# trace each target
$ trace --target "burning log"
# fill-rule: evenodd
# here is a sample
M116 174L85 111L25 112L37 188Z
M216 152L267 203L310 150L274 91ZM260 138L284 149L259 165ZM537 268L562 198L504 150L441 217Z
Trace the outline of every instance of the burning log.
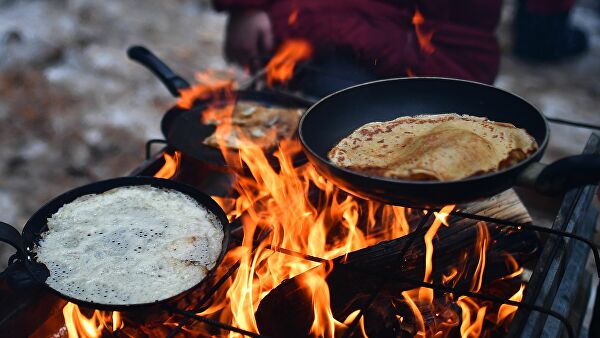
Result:
M285 281L267 295L261 302L256 313L257 324L261 333L275 337L303 337L309 334L315 317L314 297L310 295L305 280L312 274L324 274L319 269L331 269L325 279L330 291L330 304L333 317L340 321L334 326L343 332L351 321L346 320L353 312L371 303L363 324L369 336L401 336L401 331L407 334L416 334L415 321L402 295L403 291L414 289L416 285L402 280L423 280L426 250L422 237L425 231L418 231L405 236L356 251L335 259ZM432 262L433 270L431 280L435 283L445 282L443 276L453 273L448 269L462 264L462 271L450 283L460 289L469 289L477 269L478 259L473 253L478 233L477 221L468 219L455 219L449 218L450 227L441 227L434 242L435 251ZM481 282L484 286L514 272L514 267L506 263L507 252L523 259L536 249L531 245L538 239L533 232L501 227L490 224L485 226L490 231L487 251L487 267L481 275ZM470 206L462 211L478 210L480 215L513 214L508 219L522 221L530 220L521 205L513 202L516 197L513 192L504 194L486 206L481 204ZM432 312L415 304L421 312L425 325L442 318L451 326L457 326L459 322L457 314L461 310ZM433 305L441 309L458 308L454 303ZM434 303L444 302L445 297L436 297Z

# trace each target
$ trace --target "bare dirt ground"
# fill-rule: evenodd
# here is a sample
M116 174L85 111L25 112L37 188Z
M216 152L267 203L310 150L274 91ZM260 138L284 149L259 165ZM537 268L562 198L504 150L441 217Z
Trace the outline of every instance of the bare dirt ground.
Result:
M161 137L159 125L162 114L173 102L165 88L148 72L126 58L125 49L132 44L144 44L154 50L181 74L191 80L195 70L226 67L221 51L225 19L224 15L215 13L206 1L180 0L172 1L140 0L56 0L50 1L0 0L0 220L21 227L31 214L50 198L76 186L96 180L127 174L143 160L146 139ZM510 4L506 5L499 33L504 51L501 72L496 84L525 97L550 116L583 121L600 125L600 81L600 20L594 0L581 1L573 13L574 20L590 34L591 50L587 55L558 65L531 65L517 60L510 55L509 23L512 13ZM552 125L552 139L546 160L580 152L589 134L587 130ZM0 266L6 261L0 257Z

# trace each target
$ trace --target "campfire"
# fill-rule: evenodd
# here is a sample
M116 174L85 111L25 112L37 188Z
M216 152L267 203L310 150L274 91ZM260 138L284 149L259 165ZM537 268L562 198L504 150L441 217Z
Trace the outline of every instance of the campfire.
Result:
M229 252L215 276L223 276L236 264L237 268L197 314L251 332L270 331L279 333L276 322L301 314L306 316L297 320L296 328L305 328L303 335L326 337L341 337L356 323L364 337L377 330L370 327L368 322L379 319L366 318L359 307L337 304L332 308L330 287L346 287L337 285L347 272L343 271L345 266L360 265L364 258L355 258L352 253L361 253L360 249L376 248L378 243L404 238L418 226L414 223L424 212L358 199L345 193L319 175L309 163L294 168L291 158L301 151L298 141L283 142L275 154L280 160L279 172L272 168L261 149L251 144L240 149L239 158L248 168L251 174L239 177L235 185L236 196L227 198L214 197L227 212L230 220L239 220L243 228L243 241ZM482 221L470 227L475 238L472 246L460 248L462 252L451 259L457 264L447 266L443 271L436 270L435 257L449 254L436 248L442 234L454 226L448 219L455 206L448 206L432 214L432 223L424 234L415 239L415 248L422 244L426 250L409 250L411 259L415 261L414 272L404 271L413 277L423 270L421 280L425 283L438 282L448 286L467 285L470 291L478 292L483 288L497 288L496 292L506 293L506 286L518 289L507 296L516 301L522 299L524 284L520 285L519 275L523 270L512 256L503 252L494 253L493 258L503 257L506 273L487 283L486 277L491 247L498 232ZM484 327L494 327L501 332L516 310L516 306L487 304L471 297L436 293L430 287L404 288L391 287L384 291L388 305L397 310L395 325L410 334L423 337L460 335L464 337L480 337ZM70 302L64 309L66 324L70 337L98 337L104 332L127 332L127 314L122 323L117 312L107 313L96 311L90 319L83 314ZM179 156L165 155L166 164L157 175L167 178L175 174ZM191 336L222 333L200 323L184 329ZM372 280L373 276L349 273L346 283L357 284ZM300 303L310 308L289 309ZM197 292L198 301L209 286ZM351 303L357 301L351 297L344 302ZM404 269L400 263L395 268Z
M216 133L222 155L236 175L232 193L228 197L213 196L226 212L230 221L240 225L241 239L230 248L223 262L203 287L190 293L178 305L205 319L179 327L182 336L237 336L244 335L338 337L360 336L477 337L504 333L517 309L514 305L498 304L467 295L439 290L436 285L477 293L494 294L517 302L522 299L525 286L520 277L523 269L511 252L522 253L525 249L510 241L521 235L519 229L507 229L483 222L466 222L451 216L458 206L450 205L434 211L412 209L359 199L341 190L323 177L308 163L297 164L293 159L301 155L301 145L296 139L282 140L276 150L266 150L246 139L238 151L229 150L224 141L235 127L231 123L234 106L236 83L215 79L207 73L198 75L199 84L181 92L179 107L191 108L196 100L218 97L218 103L203 111L203 120L220 120ZM140 316L79 308L68 302L63 310L68 337L99 337L103 335L162 337L179 322L174 314L155 315L140 320ZM268 84L286 81L292 76L296 62L310 57L311 47L306 41L288 41L266 67ZM174 179L182 162L181 153L164 154L164 165L154 176ZM266 156L271 151L279 163L275 168ZM226 324L220 328L209 325L212 321ZM223 97L232 103L223 105Z

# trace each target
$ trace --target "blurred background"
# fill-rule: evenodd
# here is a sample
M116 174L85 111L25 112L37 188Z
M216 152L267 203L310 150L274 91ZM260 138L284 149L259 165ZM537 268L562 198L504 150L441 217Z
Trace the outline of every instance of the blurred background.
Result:
M45 201L73 187L93 181L127 174L143 161L145 140L161 137L159 126L162 115L174 102L166 89L145 69L127 59L126 48L133 44L144 44L155 52L184 77L191 80L195 71L211 68L222 69L228 67L222 53L226 16L212 10L209 0L145 0L56 0L52 1L16 0L0 0L0 220L20 227ZM530 64L512 57L510 25L514 11L512 1L504 1L502 22L498 29L502 52L501 70L495 84L527 99L549 116L600 125L600 19L597 0L578 1L572 12L572 20L589 35L589 51L582 56L556 64ZM552 125L551 143L546 155L545 161L581 152L589 135L589 130Z

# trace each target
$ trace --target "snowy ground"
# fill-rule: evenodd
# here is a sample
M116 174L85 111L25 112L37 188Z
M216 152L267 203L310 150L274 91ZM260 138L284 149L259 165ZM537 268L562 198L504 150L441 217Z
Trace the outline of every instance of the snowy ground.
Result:
M221 52L225 17L212 11L204 0L141 1L129 0L56 0L50 1L0 0L0 219L21 228L31 214L50 198L75 186L97 180L126 174L142 161L144 140L160 137L159 125L162 114L174 101L154 77L139 66L127 60L125 50L131 44L144 44L154 50L181 74L191 80L195 70L226 67ZM511 15L510 6L506 6L503 24L499 31L505 52L497 85L515 92L529 100L551 116L583 121L600 125L599 93L600 88L600 19L593 0L586 0L575 9L574 19L590 33L592 48L586 56L558 65L530 65L516 60L509 54L510 36L507 23ZM590 131L557 126L553 126L548 159L580 152ZM0 267L5 260L0 257Z
M588 53L581 57L557 65L531 64L520 61L509 54L510 46L510 38L508 22L512 13L510 6L505 6L502 25L499 30L500 41L504 51L500 73L495 84L521 96L537 106L546 116L589 123L596 125L600 125L600 56L600 1L588 0L579 2L572 13L572 21L587 32L590 40L590 49ZM549 147L543 160L546 161L581 152L590 134L589 130L551 124L551 134Z

